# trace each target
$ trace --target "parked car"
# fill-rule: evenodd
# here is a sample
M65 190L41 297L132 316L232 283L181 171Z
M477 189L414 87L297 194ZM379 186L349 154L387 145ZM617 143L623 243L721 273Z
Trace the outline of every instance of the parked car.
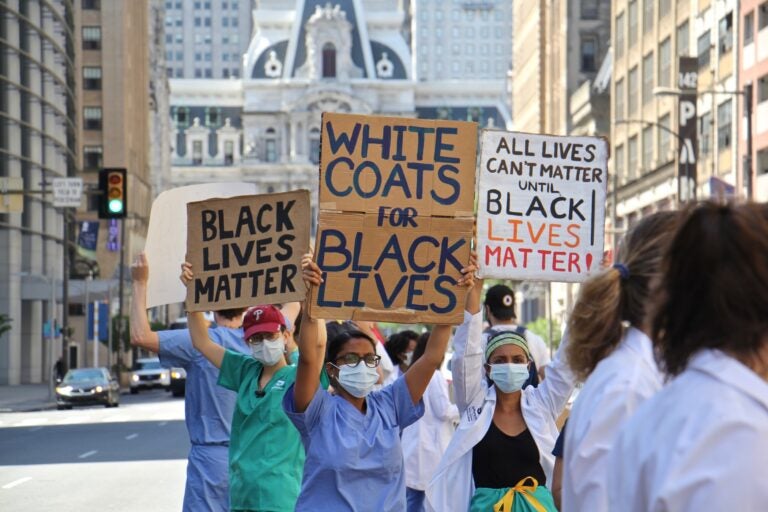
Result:
M170 387L173 397L182 397L185 395L186 373L185 369L181 368L172 368L170 374L171 376Z
M70 409L75 405L89 405L100 404L106 407L118 407L120 402L120 389L117 381L106 368L82 368L69 370L64 377L62 381L56 388L57 409Z
M162 388L169 391L171 382L170 370L161 366L159 358L141 358L136 360L130 378L130 388L131 394L136 394L142 389Z

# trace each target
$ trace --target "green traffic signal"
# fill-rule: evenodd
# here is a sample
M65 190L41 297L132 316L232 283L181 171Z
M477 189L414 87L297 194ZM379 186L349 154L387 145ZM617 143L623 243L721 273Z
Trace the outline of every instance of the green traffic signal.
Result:
M110 212L114 214L118 214L122 212L124 208L123 200L119 199L111 199L108 204L108 208Z

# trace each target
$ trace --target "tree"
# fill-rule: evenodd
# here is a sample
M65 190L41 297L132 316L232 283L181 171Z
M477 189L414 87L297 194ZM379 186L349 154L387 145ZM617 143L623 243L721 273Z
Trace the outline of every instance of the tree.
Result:
M525 327L545 340L548 346L552 346L553 349L558 349L561 339L561 330L559 322L554 318L552 322L552 330L553 338L552 343L550 343L549 334L549 320L545 317L540 317L525 326Z
M12 324L12 318L5 314L0 314L0 337L5 333L12 329L11 322Z

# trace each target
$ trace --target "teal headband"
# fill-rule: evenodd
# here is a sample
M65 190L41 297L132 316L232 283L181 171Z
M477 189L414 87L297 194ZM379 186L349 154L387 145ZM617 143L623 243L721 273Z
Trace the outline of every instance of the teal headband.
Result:
M493 335L488 341L485 351L485 360L487 361L493 351L502 346L510 344L517 346L524 350L525 353L529 360L532 360L528 345L524 337L512 331L508 332L503 332Z

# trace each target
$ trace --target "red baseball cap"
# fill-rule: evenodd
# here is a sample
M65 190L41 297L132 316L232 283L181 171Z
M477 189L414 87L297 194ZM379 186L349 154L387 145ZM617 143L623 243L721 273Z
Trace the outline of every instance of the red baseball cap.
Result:
M265 332L272 333L280 332L281 329L286 327L284 316L279 309L272 305L261 305L250 308L246 311L243 321L244 339L248 340L252 336L257 333L261 333Z

